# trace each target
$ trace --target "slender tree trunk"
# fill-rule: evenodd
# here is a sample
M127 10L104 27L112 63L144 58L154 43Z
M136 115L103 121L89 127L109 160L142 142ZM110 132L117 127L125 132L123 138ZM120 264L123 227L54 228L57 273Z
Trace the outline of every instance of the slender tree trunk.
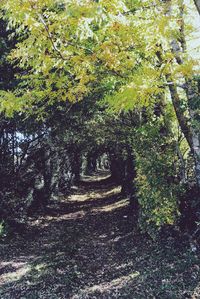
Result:
M191 126L192 138L192 149L195 162L196 178L198 186L200 187L200 135L199 128L196 127L194 123L196 118L198 115L198 114L193 107L197 98L199 98L200 100L200 94L198 90L197 82L194 80L191 80L187 81L187 90L186 90L189 103L189 111L192 122L194 122Z
M188 124L188 120L185 116L182 110L181 106L181 102L179 94L176 86L173 82L170 75L166 75L166 79L169 84L169 88L172 101L176 115L179 125L190 147L192 150L192 136L190 128Z
M110 164L110 168L111 176L112 180L118 184L122 184L122 181L125 175L125 164L121 156L119 156L111 151L109 155Z
M88 153L87 156L86 160L87 159L86 169L85 173L86 171L86 175L90 175L96 171L97 167L97 157L96 153L90 152L92 153Z
M136 207L136 198L134 197L135 193L135 184L134 179L136 178L136 174L135 159L132 149L127 147L127 157L125 162L125 166L124 175L122 183L122 193L127 195L130 199L130 204Z
M194 3L196 7L199 14L200 16L200 0L194 0Z
M167 81L173 106L176 114L177 120L182 132L188 143L191 149L192 149L192 136L190 128L188 124L188 120L184 114L182 110L181 104L181 100L177 89L176 83L174 82L172 77L170 73L169 73L165 75L166 81ZM158 52L157 50L157 58L158 56L160 67L163 63L163 59L162 50L162 46L161 48Z
M80 182L81 174L81 158L80 153L76 152L73 153L72 169L74 176L74 184L78 184Z
M185 86L186 95L188 100L189 112L191 123L192 124L187 126L190 132L190 136L191 142L190 146L192 153L194 157L195 165L195 174L197 183L200 188L200 134L198 128L195 128L194 122L195 123L196 114L195 108L193 108L196 101L200 96L197 83L195 79L189 79L185 78L186 85ZM185 37L185 25L183 16L184 14L184 6L183 1L181 2L179 6L180 12L180 37L179 42L180 40L181 49L177 41L174 41L174 46L172 50L175 55L176 60L179 65L182 65L184 62L180 56L181 52L185 53L187 51L187 47ZM200 1L196 0L196 7L197 5L200 9Z
M195 175L198 186L200 187L200 135L198 131L194 128L193 124L189 124L188 120L185 116L181 108L180 97L176 86L171 78L171 74L167 74L166 79L169 85L169 88L173 104L179 124L184 135L189 145L194 158L195 164ZM180 54L187 52L187 48L185 38L185 34L184 11L184 4L181 0L179 4L180 16L180 35L179 40L172 40L171 45L172 49L172 53L173 53L177 63L181 66L184 62ZM195 80L189 80L185 78L186 85L185 90L188 101L189 107L190 122L194 122L195 118L195 111L191 108L196 99L196 98L200 97L200 93L198 91L197 85ZM171 16L171 7L172 1L168 0L168 6L166 12L167 15ZM200 9L200 0L196 0L195 3ZM161 55L161 61L162 59L162 53Z

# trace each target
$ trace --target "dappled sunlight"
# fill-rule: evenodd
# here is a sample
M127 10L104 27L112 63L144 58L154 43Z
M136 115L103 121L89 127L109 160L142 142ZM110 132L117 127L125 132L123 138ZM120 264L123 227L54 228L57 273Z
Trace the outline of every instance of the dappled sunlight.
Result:
M85 174L82 178L82 181L85 182L89 183L96 182L94 183L99 182L100 182L104 180L106 180L110 177L110 173L108 172L103 173L101 170L101 175L97 174L99 173L94 174L91 176L87 176Z
M106 198L109 196L115 195L120 193L122 187L118 186L108 190L103 189L97 190L96 190L89 192L86 191L85 193L81 194L74 194L70 196L67 200L67 201L72 202L82 202L91 200L96 200Z
M200 297L200 283L195 289L191 297L191 299L199 299Z
M200 297L200 283L199 283L192 293L191 299L199 299Z
M48 227L51 222L60 222L66 220L75 220L83 218L86 214L86 212L82 210L79 210L79 211L72 213L67 213L60 216L49 216L41 217L35 221L31 221L33 222L29 226L42 228Z
M73 299L106 298L154 298L157 293L161 294L159 298L176 298L170 294L178 294L179 289L186 288L188 279L192 279L191 275L197 275L197 260L195 256L189 258L188 265L183 264L186 258L187 248L181 256L180 249L171 246L168 252L158 248L154 241L147 238L139 232L129 204L129 200L120 194L120 187L109 185L103 185L101 189L88 184L89 188L80 186L69 198L53 201L49 204L48 209L35 217L29 218L27 231L24 237L19 235L10 243L0 246L3 258L0 273L0 298L6 299L25 298L40 298L47 299L68 298ZM190 299L199 299L199 286L195 284L195 288L186 291L194 296ZM182 285L174 289L179 280ZM145 290L144 285L148 290L148 297ZM175 267L178 274L173 271ZM192 262L195 267L190 267ZM14 295L19 294L20 298ZM170 285L170 290L166 289ZM183 279L185 274L185 282Z
M90 211L94 213L105 212L111 212L117 209L120 209L121 208L129 205L129 201L128 199L125 199L121 200L115 203L108 205L103 206L103 207L94 208Z
M127 262L129 263L124 263L117 266L116 264L115 269L118 270L126 269L126 268L131 266L132 268L133 266L133 262Z
M116 198L120 195L121 189L120 185L115 187L105 188L90 191L84 190L80 193L75 193L70 196L66 199L62 199L58 202L56 202L54 209L56 212L56 208L62 203L63 205L62 216L58 211L57 215L45 215L38 217L34 220L33 218L29 226L43 228L48 227L50 223L58 222L81 219L90 214L92 215L98 213L111 212L115 210L115 209L119 209L125 207L129 204L129 199L124 199ZM71 205L77 205L77 211L75 210L71 211ZM102 201L101 206L95 206ZM112 201L109 205L109 200ZM75 209L75 206L72 208Z
M112 280L108 282L105 282L91 286L87 287L82 290L77 294L71 297L74 299L82 298L83 295L91 295L97 292L99 297L101 293L103 296L103 293L114 289L115 291L123 287L128 283L133 281L135 279L140 275L140 273L136 271L137 272L133 272L125 276L122 276L118 278Z
M115 243L126 239L127 238L133 238L134 236L134 232L130 232L130 233L122 235L123 236L117 236L113 239L110 239L110 243L111 242Z
M65 220L74 220L83 218L86 214L86 212L82 210L80 210L80 211L72 213L61 215L63 216L61 216L54 219L59 222Z
M4 269L4 273L0 275L0 285L4 284L5 283L10 283L16 281L17 281L27 274L30 271L31 267L27 262L15 262L11 261L13 262L2 262L0 266L1 266L0 271L1 273L1 268Z

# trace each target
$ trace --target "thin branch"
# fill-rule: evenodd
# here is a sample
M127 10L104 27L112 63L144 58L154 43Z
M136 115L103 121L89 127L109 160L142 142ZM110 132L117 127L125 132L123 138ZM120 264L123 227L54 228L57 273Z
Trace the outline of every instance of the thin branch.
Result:
M60 51L56 46L53 40L53 37L50 31L49 32L49 28L44 19L42 15L40 14L38 14L38 16L40 20L44 26L46 31L48 35L48 37L50 41L55 52L57 52L63 61L64 60L68 60L68 58L66 59Z
M69 60L69 57L66 58L57 47L54 42L53 37L50 31L49 32L49 28L44 19L42 15L40 14L38 14L38 16L40 20L44 26L46 31L48 35L48 37L51 42L52 46L54 50L54 51L58 53L62 60ZM68 41L67 43L67 47L69 45L76 47L78 46L78 48L82 49L89 52L90 54L94 54L94 52L90 49L83 46L76 44L78 45L75 45L71 42Z

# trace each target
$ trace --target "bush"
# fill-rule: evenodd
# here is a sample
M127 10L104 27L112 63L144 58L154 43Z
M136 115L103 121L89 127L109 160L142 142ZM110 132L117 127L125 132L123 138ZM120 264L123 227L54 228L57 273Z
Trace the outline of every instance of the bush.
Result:
M163 225L170 225L175 223L178 215L179 215L179 207L178 200L179 194L183 191L179 181L178 167L176 167L177 163L176 147L173 138L166 137L165 134L160 134L162 126L158 121L154 121L154 122L146 124L143 127L138 133L138 138L139 142L137 146L136 157L137 176L136 180L138 201L140 205L139 220L139 224L142 229L149 232L151 234L158 232Z

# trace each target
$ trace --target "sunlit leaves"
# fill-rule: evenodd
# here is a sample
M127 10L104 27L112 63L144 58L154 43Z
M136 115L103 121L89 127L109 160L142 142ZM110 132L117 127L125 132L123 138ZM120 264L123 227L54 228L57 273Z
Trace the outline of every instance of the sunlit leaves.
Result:
M14 112L18 111L19 112L23 106L24 103L23 103L21 98L18 98L11 92L0 91L0 112L5 112L8 117L12 117L14 113Z
M54 97L55 101L80 101L89 95L94 87L104 86L107 79L106 90L109 95L109 102L121 109L151 104L152 98L163 88L164 76L169 73L178 82L181 76L193 74L194 63L186 58L184 65L178 66L171 50L171 40L180 38L180 16L178 0L173 2L173 7L169 8L169 2L153 1L118 1L114 0L110 1L104 0L97 1L81 0L73 0L57 1L47 0L29 1L9 0L1 5L6 11L10 27L14 27L18 35L22 33L23 38L9 56L30 76L35 75L39 78L43 77L42 91L48 86L46 90L49 94L51 105L52 101L51 93L58 96ZM162 63L158 62L157 53L159 44L161 45L163 58ZM35 79L35 86L27 87L24 93L31 93L38 87ZM115 81L112 77L121 82L115 86L110 84L112 90L108 91L109 81ZM170 15L168 12L171 8Z
M137 72L130 77L130 82L123 86L116 92L107 96L107 99L111 106L113 106L117 109L133 109L134 107L138 107L143 108L141 107L152 105L155 101L155 96L163 92L163 86L162 81L160 78L160 74L159 70L156 70L147 64L141 66L137 71Z

